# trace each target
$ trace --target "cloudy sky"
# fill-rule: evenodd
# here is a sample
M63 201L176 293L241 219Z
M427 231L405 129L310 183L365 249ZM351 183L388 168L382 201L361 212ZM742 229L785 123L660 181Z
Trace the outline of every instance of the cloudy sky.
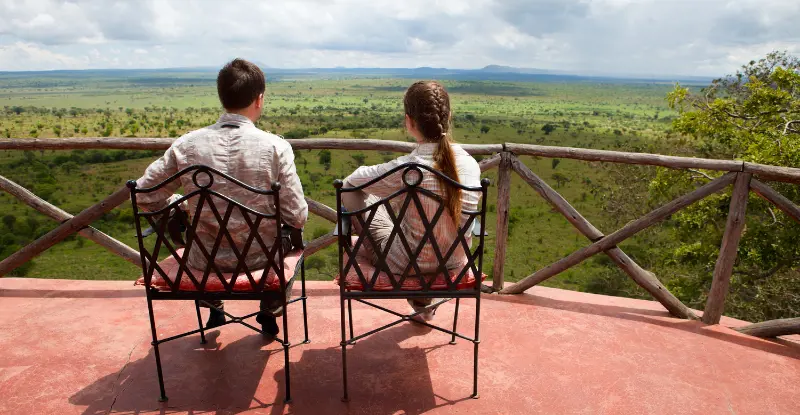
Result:
M728 73L743 63L777 49L800 54L800 0L223 0L0 0L0 70L34 70L104 68L147 68L217 66L237 55L277 68L336 67L419 67L477 68L492 64L575 71L584 73L714 75Z

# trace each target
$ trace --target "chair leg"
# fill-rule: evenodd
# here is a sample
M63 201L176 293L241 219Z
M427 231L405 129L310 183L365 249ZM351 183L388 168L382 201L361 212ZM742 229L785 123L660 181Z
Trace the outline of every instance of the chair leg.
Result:
M351 340L355 337L354 334L353 322L352 307L352 300L348 298L347 302L348 308L348 316L349 326L350 340Z
M199 303L198 299L194 301L196 308L196 312L200 331L201 343L202 344L207 344L204 332L204 324L203 326L200 310Z
M301 288L302 304L303 312L304 334L304 339L303 343L306 344L310 343L308 331L307 305L306 301L305 268L304 261L301 264Z
M452 330L455 334L457 332L457 324L459 309L460 302L460 298L457 297L456 300L453 328ZM456 344L456 337L454 333L451 339L450 344Z
M343 395L341 399L344 403L345 402L349 401L347 379L347 371L346 348L347 344L346 341L345 320L344 299L340 291L340 307L341 313L340 317L341 325L341 338L342 340L340 344L342 349L342 365L343 387Z
M480 341L479 336L480 307L480 293L476 298L475 330L474 345L474 359L473 363L474 367L473 378L473 391L472 398L476 399L479 398L478 389L478 354Z
M151 330L153 340L152 345L154 348L154 354L156 362L160 393L159 402L166 402L168 398L165 393L165 389L162 371L159 349L157 334L156 330L152 300L148 295L147 299Z
M284 301L284 312L282 317L283 321L284 341L283 345L284 351L285 379L285 388L286 392L285 397L285 403L291 403L290 378L289 353L290 344L289 341L287 314L286 305Z

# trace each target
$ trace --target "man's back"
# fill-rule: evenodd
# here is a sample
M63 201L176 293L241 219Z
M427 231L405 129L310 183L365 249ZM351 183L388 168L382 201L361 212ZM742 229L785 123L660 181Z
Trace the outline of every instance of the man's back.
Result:
M246 117L226 112L214 125L188 133L175 141L162 158L153 163L137 182L137 187L149 187L157 184L183 168L196 164L208 166L229 175L250 186L268 190L273 182L281 183L280 197L282 221L296 228L303 228L307 218L307 205L304 199L302 187L296 172L293 153L290 144L278 136L260 130ZM270 196L259 195L227 182L221 177L215 175L212 189L244 205L266 213L274 213L274 202ZM201 212L196 234L208 253L211 251L220 229L219 222L211 209L204 207ZM238 251L241 252L250 233L248 225L238 208L234 210L226 227ZM227 237L223 237L214 262L223 271L235 270L238 260ZM147 210L155 210L164 206L167 198L179 187L177 181L173 186L165 187L138 200L140 206ZM262 268L267 260L261 248L255 243L248 253L246 262L249 269ZM189 249L189 265L194 268L204 269L206 264L205 258L201 250L194 246ZM275 240L275 223L263 223L259 228L259 233L264 242L269 245ZM186 194L196 189L190 174L182 178L181 183ZM228 203L215 197L213 201L221 217ZM190 215L196 211L197 198L191 198L189 204ZM197 179L202 182L202 176Z

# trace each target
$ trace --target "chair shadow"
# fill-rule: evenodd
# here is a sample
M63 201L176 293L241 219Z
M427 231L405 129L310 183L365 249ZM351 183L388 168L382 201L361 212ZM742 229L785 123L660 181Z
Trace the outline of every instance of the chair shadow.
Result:
M343 389L342 376L342 356L341 347L303 350L300 361L291 364L293 402L289 408L289 413L304 414L350 414L359 413L381 415L399 414L420 414L442 406L452 405L459 401L471 399L467 390L462 399L448 400L434 393L426 354L441 347L449 347L449 336L418 325L403 323L359 340L347 349L349 402L342 402ZM413 337L428 335L441 335L443 344L429 347L401 347L400 343ZM285 386L282 381L284 374L282 370L274 375L279 384L276 402L283 396ZM283 414L285 409L281 404L271 407L271 415ZM436 404L437 397L445 403ZM471 372L467 371L464 376L471 376Z
M83 415L115 413L136 414L144 412L167 414L176 412L233 414L254 409L271 407L272 403L260 403L254 398L269 358L274 354L282 354L282 349L270 346L270 350L262 350L265 340L258 334L246 336L236 340L222 348L218 342L219 330L206 333L207 344L200 344L199 335L192 335L163 344L160 349L168 400L165 404L158 402L159 391L154 354L152 346L147 356L126 365L118 372L108 374L70 397L69 402L74 405L86 406Z
M737 333L709 329L710 326L698 321L681 319L672 317L666 310L662 311L609 305L602 305L573 301L559 300L528 293L510 296L490 295L483 295L483 300L507 302L517 304L535 306L593 315L616 318L664 327L679 330L720 340L746 347L795 359L800 359L800 344L780 339L763 339Z

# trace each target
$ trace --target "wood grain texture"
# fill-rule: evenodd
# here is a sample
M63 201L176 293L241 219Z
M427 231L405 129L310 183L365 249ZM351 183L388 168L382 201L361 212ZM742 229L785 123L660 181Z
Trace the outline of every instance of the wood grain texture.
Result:
M674 316L687 319L698 319L695 313L674 296L657 278L653 273L642 268L618 247L613 247L604 252L627 274L640 286L648 292L658 301ZM592 242L596 241L604 237L603 233L595 227L584 217L564 198L516 157L512 155L512 169L555 209L565 217L570 223Z
M505 143L506 150L518 155L526 155L575 159L590 161L598 161L659 166L674 168L691 168L712 170L733 171L740 172L743 168L743 161L722 160L682 157L645 153L637 153L590 149L525 144Z
M329 246L337 241L337 236L333 235L333 231L327 234L313 240L306 244L304 251L304 256L307 257Z
M800 207L787 198L776 191L767 185L757 180L753 179L751 181L751 190L758 195L773 204L790 217L800 223Z
M787 335L800 334L800 318L788 318L782 319L771 320L757 323L733 329L737 331L752 336L764 338L769 338Z
M502 290L504 282L504 269L508 239L508 232L510 201L511 163L511 154L507 152L502 152L499 167L496 213L495 244L495 253L493 269L493 289L497 291Z
M336 211L332 208L322 203L312 199L305 197L305 199L308 205L309 212L317 215L333 223L336 223L337 219Z
M4 190L32 208L42 213L58 222L63 222L72 219L72 215L40 198L20 185L0 175L0 188ZM78 234L102 246L114 254L137 266L141 266L141 257L138 251L100 231L92 227L87 227L78 231Z
M0 277L5 276L11 271L67 237L79 231L106 213L130 199L130 190L126 187L122 187L102 201L86 209L71 219L63 223L51 231L34 241L0 262Z
M751 173L738 173L734 186L725 230L722 241L719 255L715 266L711 288L709 292L702 321L707 324L718 324L724 310L725 299L729 291L730 279L737 256L738 246L745 223L745 217L747 206L751 177Z
M515 294L523 292L527 289L575 265L600 252L608 250L637 233L663 220L669 216L691 204L711 194L718 192L733 182L736 178L737 173L728 173L686 195L682 196L652 211L643 217L631 222L617 231L584 248L578 250L566 257L537 271L515 284L501 290L501 294Z

